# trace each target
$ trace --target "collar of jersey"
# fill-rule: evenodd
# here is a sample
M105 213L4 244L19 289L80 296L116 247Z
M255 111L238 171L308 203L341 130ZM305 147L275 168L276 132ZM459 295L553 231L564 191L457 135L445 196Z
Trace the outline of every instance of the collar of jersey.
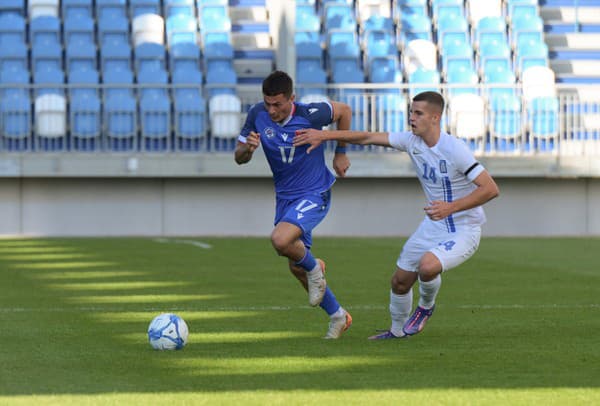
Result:
M286 119L279 123L280 122L276 123L281 127L283 127L289 123L289 122L292 118L295 112L296 106L294 102L292 105L291 113Z

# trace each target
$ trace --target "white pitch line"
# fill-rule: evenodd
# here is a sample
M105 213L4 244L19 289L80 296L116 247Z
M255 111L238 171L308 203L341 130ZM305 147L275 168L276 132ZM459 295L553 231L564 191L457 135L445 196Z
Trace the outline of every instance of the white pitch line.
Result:
M212 245L203 242L191 240L175 239L159 238L152 240L159 243L169 243L186 244L198 247L204 249L212 249Z
M134 311L138 312L151 311L163 311L165 306L157 307L146 307L131 309L108 307L80 306L78 307L31 308L15 307L0 307L0 313L50 312L97 312ZM444 307L450 308L469 309L498 310L550 309L600 309L600 304L576 304L572 305L564 304L510 305L445 305ZM312 307L306 306L225 306L201 307L169 306L169 309L181 311L191 311L195 312L208 311L291 311L312 309ZM347 310L385 310L388 306L378 305L359 305L355 306L347 306Z

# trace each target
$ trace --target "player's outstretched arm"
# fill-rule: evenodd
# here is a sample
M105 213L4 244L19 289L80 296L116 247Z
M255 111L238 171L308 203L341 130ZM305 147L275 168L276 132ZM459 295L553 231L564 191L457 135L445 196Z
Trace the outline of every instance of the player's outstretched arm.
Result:
M336 124L337 130L349 130L351 124L352 112L350 106L344 103L331 101L331 104L333 108L333 120ZM338 140L333 160L333 168L338 177L345 177L347 172L351 165L348 157L345 151L346 143Z
M310 146L306 152L309 153L323 142L329 140L334 140L353 144L368 145L390 146L387 132L374 132L352 131L342 131L338 130L334 131L324 131L313 129L303 129L297 131L294 138L294 146L310 144Z
M234 152L234 158L236 163L241 165L246 163L250 161L254 152L258 147L260 143L260 135L252 130L246 139L246 143L238 142L236 148Z

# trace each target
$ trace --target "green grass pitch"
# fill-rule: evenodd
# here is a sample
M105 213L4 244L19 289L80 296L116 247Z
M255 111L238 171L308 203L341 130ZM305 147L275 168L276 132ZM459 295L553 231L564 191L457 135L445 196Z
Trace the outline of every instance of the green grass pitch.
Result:
M366 339L375 329L388 327L389 280L403 240L398 238L316 238L314 253L327 261L327 280L342 305L352 313L355 325L338 341L322 340L328 321L324 311L308 307L306 294L287 270L286 260L275 255L267 238L212 238L176 239L122 238L58 239L0 239L0 404L184 404L304 405L309 404L434 404L587 405L600 403L600 238L484 238L477 254L464 265L445 274L435 313L423 333L407 340L372 342ZM153 351L145 336L150 319L162 312L176 312L190 325L189 343L182 351L170 352Z

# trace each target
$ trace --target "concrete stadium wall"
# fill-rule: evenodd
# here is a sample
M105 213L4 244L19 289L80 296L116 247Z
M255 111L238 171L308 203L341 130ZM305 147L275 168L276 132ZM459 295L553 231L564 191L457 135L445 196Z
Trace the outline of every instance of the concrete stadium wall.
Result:
M0 178L0 236L172 236L217 235L268 236L272 228L274 201L271 180L263 177L244 178ZM484 236L600 236L600 178L496 178L501 190L501 196L486 206L488 221L484 229ZM412 178L349 178L338 181L333 192L332 208L326 220L317 229L314 235L359 236L405 236L411 233L423 216L424 198L418 182Z

